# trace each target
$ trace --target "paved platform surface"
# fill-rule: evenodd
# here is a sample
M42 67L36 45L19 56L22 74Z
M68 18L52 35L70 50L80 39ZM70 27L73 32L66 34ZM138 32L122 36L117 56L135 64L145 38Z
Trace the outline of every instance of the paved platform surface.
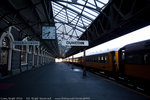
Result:
M71 69L71 65L64 63L55 63L42 67L34 70L28 71L18 75L6 79L0 80L0 100L8 99L8 98L12 99L14 98L20 100L25 100L23 99L30 100L79 100L148 100L150 99L146 97L130 90L112 83L111 82L91 73L87 73L87 77L83 77L82 74L82 70L77 67L76 66L74 70Z

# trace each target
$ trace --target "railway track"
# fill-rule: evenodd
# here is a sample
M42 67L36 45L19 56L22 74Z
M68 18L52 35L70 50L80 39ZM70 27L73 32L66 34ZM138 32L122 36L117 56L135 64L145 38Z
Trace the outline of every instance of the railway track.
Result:
M116 75L110 74L106 73L108 72L100 71L96 71L93 69L91 69L87 68L87 71L102 77L112 81L113 82L117 83L126 87L130 89L134 89L133 90L143 94L149 97L150 97L150 89L149 85L150 85L149 83L141 84L136 83L136 81L132 80L125 76Z

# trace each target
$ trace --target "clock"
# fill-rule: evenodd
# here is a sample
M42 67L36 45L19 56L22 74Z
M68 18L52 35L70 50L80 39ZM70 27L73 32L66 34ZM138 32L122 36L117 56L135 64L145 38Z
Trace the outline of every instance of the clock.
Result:
M56 35L55 37L56 30L55 26L43 26L42 29L42 39L55 39Z

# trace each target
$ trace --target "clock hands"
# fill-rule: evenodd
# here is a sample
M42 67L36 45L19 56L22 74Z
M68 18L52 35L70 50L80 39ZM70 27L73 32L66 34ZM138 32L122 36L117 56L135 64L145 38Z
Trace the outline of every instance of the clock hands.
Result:
M49 36L51 32L49 31L50 32L47 32L43 35Z
M48 34L46 35L49 36L51 32L50 31L44 34Z

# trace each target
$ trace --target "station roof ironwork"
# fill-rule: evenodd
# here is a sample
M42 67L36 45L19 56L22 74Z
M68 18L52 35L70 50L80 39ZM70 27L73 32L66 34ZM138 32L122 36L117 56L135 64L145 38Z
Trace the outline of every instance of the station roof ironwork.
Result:
M58 39L58 43L61 44L62 41L65 40L78 40L85 31L89 26L95 19L105 7L107 5L108 1L109 0L52 0L52 5L54 18L55 24L57 30L56 31Z
M42 48L48 52L54 57L64 57L72 55L84 50L105 42L107 41L123 35L129 32L145 26L150 24L150 0L0 0L0 34L5 31L8 27L13 26L18 32L18 34L21 33L21 40L27 36L30 40L35 40L40 41ZM43 40L41 37L41 32L42 26L46 25L51 26L56 26L56 34L57 36L55 40ZM62 40L89 40L89 46L85 48L79 47L75 47L67 48L61 45Z

